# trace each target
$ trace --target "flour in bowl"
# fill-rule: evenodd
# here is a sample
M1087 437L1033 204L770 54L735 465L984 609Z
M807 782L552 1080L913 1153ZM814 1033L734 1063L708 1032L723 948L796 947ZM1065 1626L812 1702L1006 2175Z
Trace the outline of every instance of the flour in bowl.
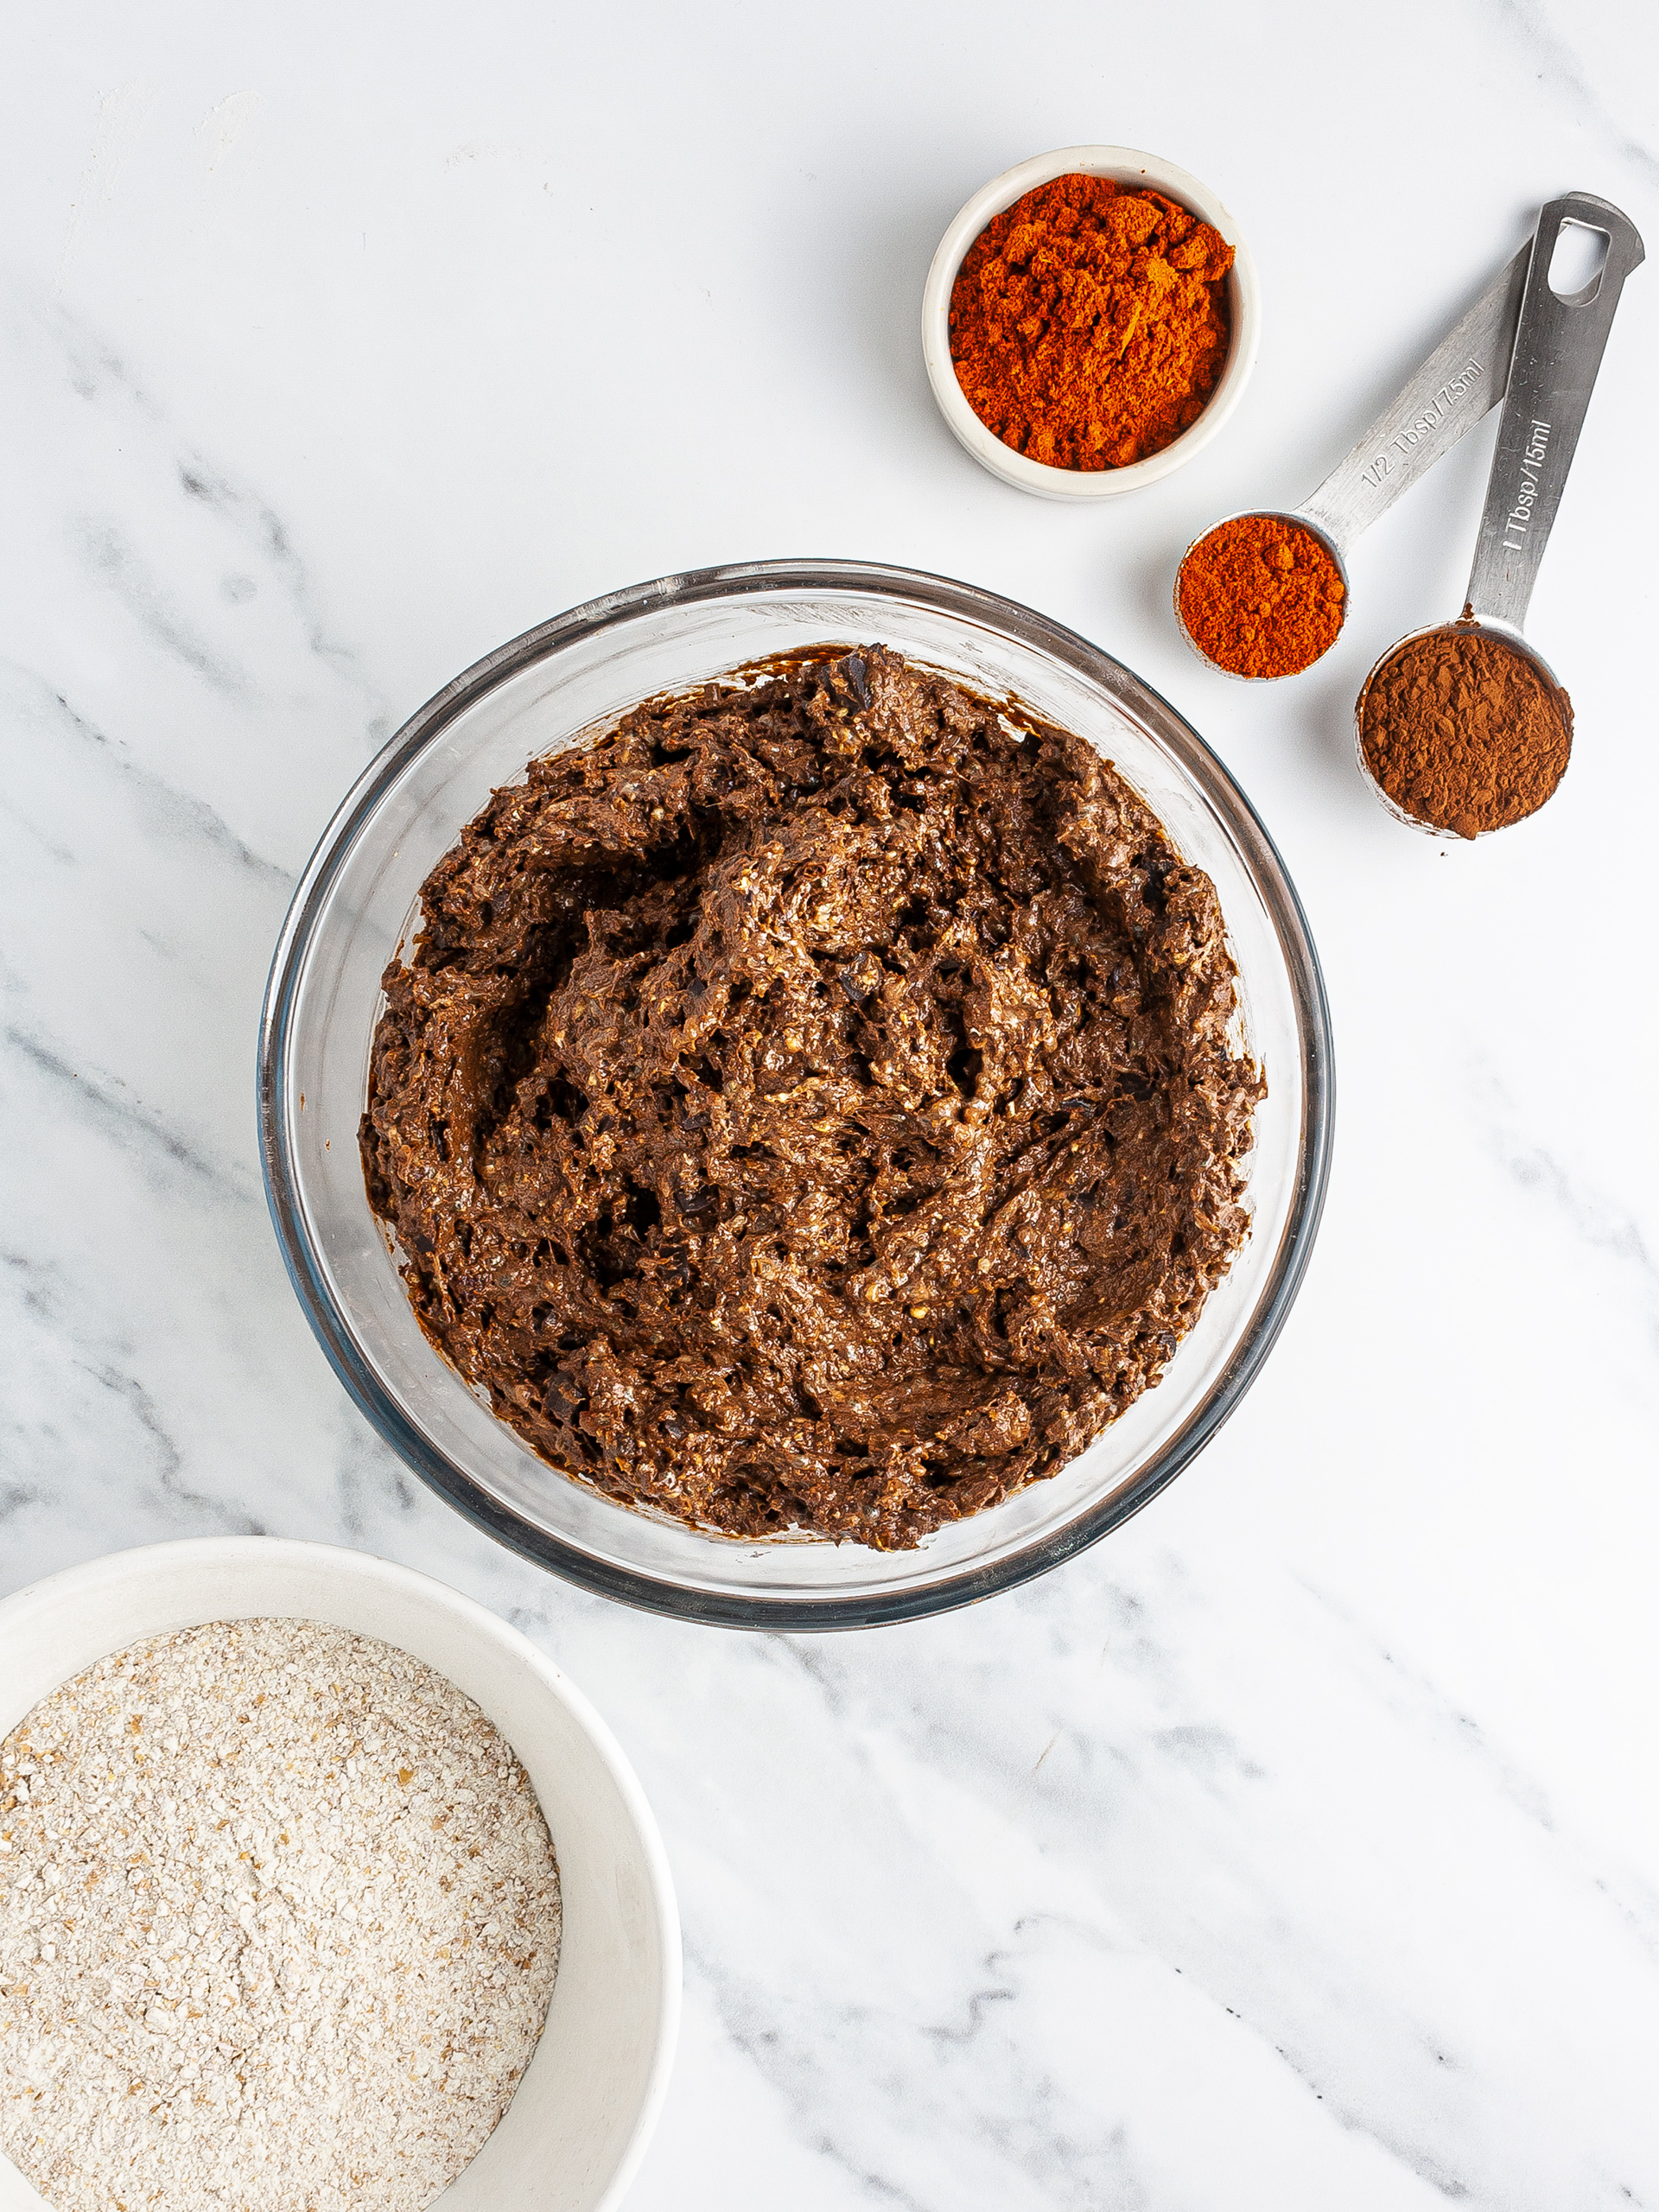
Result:
M209 1624L144 1641L103 1660L39 1702L0 1746L0 2145L58 2212L331 2212L344 2207L418 2212L469 2162L502 2117L540 2035L557 1968L562 1906L553 1845L528 1775L480 1707L431 1668L380 1641L303 1620L258 1619Z

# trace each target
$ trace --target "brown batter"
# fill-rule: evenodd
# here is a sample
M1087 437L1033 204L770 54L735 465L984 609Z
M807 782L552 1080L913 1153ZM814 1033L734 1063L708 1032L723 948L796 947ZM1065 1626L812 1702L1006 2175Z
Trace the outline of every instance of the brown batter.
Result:
M397 1232L411 1303L431 1340L538 1453L608 1493L745 1537L797 1529L896 1548L1059 1467L1157 1379L1248 1231L1239 1195L1261 1074L1227 1045L1236 982L1213 885L1180 860L1156 818L1085 741L1033 723L1017 729L994 707L876 647L769 669L633 711L597 743L531 763L525 782L498 791L426 881L414 962L388 968L360 1139L370 1201Z

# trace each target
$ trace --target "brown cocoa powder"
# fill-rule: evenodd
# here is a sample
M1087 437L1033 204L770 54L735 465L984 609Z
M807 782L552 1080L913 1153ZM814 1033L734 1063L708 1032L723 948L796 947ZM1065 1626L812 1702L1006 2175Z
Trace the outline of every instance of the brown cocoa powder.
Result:
M1551 797L1568 766L1573 720L1569 697L1529 658L1495 633L1466 619L1406 639L1376 668L1362 694L1358 709L1362 753L1372 777L1402 812L1431 827L1469 838L1515 823L1535 812Z

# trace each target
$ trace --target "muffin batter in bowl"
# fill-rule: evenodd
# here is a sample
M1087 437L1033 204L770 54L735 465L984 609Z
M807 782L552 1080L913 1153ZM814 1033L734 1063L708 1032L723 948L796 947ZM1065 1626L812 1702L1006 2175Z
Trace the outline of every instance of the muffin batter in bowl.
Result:
M397 1235L413 1308L437 1348L543 1457L611 1495L740 1536L801 1531L899 1548L1065 1464L1159 1376L1248 1232L1241 1169L1262 1077L1230 1045L1236 984L1213 885L1183 861L1152 813L1085 741L1003 710L879 647L784 662L635 710L595 743L532 763L525 782L498 791L426 881L413 962L388 968L360 1139L370 1200Z

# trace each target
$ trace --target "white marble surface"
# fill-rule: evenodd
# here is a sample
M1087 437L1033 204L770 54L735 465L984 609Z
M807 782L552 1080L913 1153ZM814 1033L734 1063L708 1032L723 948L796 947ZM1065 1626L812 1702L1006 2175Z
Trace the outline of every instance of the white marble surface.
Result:
M1656 574L1646 430L1659 270L1631 279L1531 626L1579 705L1574 766L1543 817L1474 849L1444 850L1385 820L1351 766L1349 702L1376 651L1459 602L1491 435L1488 423L1359 547L1350 635L1299 683L1249 690L1207 675L1179 646L1166 605L1173 556L1217 513L1305 494L1556 190L1580 184L1624 204L1659 250L1659 40L1649 8L1534 0L1408 0L1386 10L1197 0L1182 8L798 5L158 8L11 9L0 70L3 483L3 1392L0 1589L111 1548L246 1528L354 1542L441 1573L526 1625L597 1700L639 1765L676 1863L688 1936L688 2020L671 2106L632 2202L641 2212L1139 2207L1152 2212L1659 2205L1659 1487L1653 924ZM1211 1452L1139 1521L1058 1574L962 1616L844 1639L749 1638L639 1618L566 1589L480 1538L402 1472L347 1404L296 1310L265 1217L253 1135L252 1049L267 958L296 874L339 795L391 728L462 664L563 606L677 566L787 552L859 554L960 574L1039 605L1122 655L1196 719L1252 792L1299 881L1326 966L1339 1042L1338 1167L1308 1285L1266 1375ZM1115 511L1071 512L1001 488L953 447L927 396L915 325L921 277L946 219L983 178L1030 152L1089 137L1161 149L1216 186L1253 241L1267 303L1261 367L1234 425L1191 469Z

